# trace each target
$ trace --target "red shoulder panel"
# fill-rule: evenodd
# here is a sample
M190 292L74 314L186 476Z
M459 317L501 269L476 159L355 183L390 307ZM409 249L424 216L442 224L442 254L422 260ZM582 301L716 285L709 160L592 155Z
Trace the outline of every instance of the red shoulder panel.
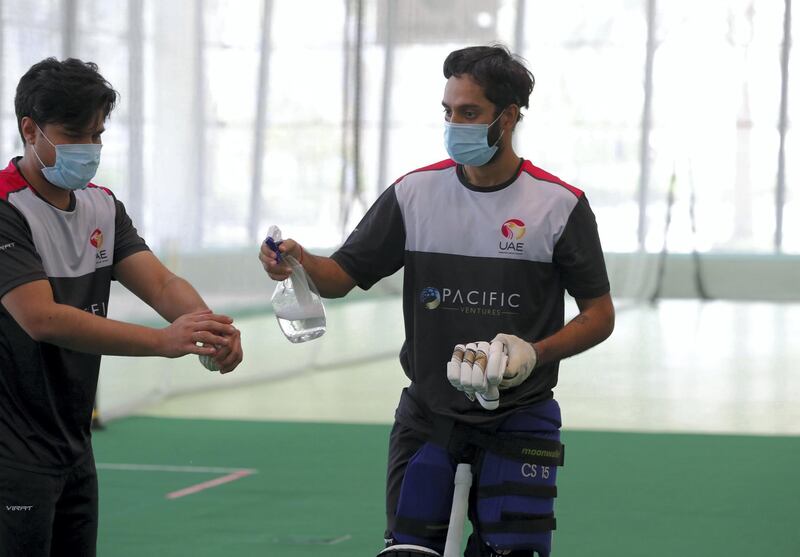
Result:
M584 195L583 191L567 183L555 176L542 169L535 166L529 161L525 160L521 168L520 172L525 172L537 179L540 180L552 183L557 184L567 189L577 197L580 197Z

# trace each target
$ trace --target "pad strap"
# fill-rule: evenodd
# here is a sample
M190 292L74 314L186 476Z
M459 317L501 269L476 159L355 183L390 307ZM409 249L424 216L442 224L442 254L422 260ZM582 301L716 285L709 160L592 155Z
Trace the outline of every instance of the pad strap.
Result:
M440 523L400 516L395 516L395 526L394 530L403 534L425 539L439 539L446 535L448 529L449 523Z
M481 534L502 533L534 533L550 531L556 529L556 520L553 514L545 515L531 515L515 513L502 513L500 522L482 523L480 527Z
M564 445L558 441L545 439L537 437L522 437L499 433L491 435L478 431L472 431L470 442L488 451L513 460L553 466L564 466Z
M486 498L506 496L524 496L546 498L557 498L557 489L555 485L550 485L532 484L517 482L504 482L506 483L484 486L479 486L477 492L477 497L482 499Z

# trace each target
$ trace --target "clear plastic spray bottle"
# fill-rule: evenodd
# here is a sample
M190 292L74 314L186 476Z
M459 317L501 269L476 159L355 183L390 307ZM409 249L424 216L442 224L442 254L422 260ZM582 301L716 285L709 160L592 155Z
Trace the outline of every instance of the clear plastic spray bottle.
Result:
M289 264L292 270L291 276L277 284L271 300L272 305L281 330L291 343L300 343L315 339L323 335L326 330L326 316L322 299L315 285L302 266L294 257L282 253L278 250L278 246L282 241L281 231L278 227L273 225L269 229L267 238L264 242L276 253L279 262L284 261Z

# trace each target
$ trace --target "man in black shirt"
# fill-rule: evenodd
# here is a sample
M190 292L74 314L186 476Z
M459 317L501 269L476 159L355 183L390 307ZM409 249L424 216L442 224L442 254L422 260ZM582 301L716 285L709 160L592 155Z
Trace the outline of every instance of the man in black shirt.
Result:
M35 557L76 555L83 557L95 555L97 528L97 481L91 445L90 425L101 354L177 357L192 353L212 358L222 372L232 371L242 359L240 337L230 318L212 313L192 286L166 269L138 235L121 202L107 189L90 183L99 164L103 128L118 96L92 63L50 58L32 66L19 82L15 102L19 131L24 144L24 156L13 159L0 174L0 555ZM118 280L172 324L162 330L106 319L111 279Z
M613 330L614 310L595 218L584 193L515 154L511 138L533 87L533 75L503 47L472 47L450 53L444 64L444 94L445 144L450 158L406 174L384 191L340 249L329 258L308 254L294 239L281 243L280 250L300 260L324 297L344 297L355 285L365 289L404 267L403 301L406 337L399 359L412 384L402 393L390 439L386 500L387 524L386 541L394 555L426 555L443 550L456 460L466 456L451 449L456 437L478 447L476 482L470 505L474 531L466 554L476 556L501 554L521 557L549 555L556 465L561 463L560 411L553 397L560 361L602 342ZM499 407L491 412L463 394L464 383L448 380L447 366L456 345L495 339L508 351L508 367L503 371ZM291 271L264 245L259 256L270 277L281 281ZM580 315L564 325L564 290L576 299ZM517 450L519 462L502 456Z

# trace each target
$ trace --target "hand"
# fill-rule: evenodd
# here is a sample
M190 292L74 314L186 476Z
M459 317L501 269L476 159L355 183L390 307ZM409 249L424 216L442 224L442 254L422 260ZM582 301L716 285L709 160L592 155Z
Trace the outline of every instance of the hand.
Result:
M216 346L216 352L213 356L209 355L200 355L200 361L205 367L211 371L219 371L224 374L234 370L241 362L243 358L243 353L241 343L240 331L234 327L234 333L228 337L229 343L227 346Z
M487 385L484 373L487 361L488 343L484 342L473 342L475 343L459 344L454 347L451 359L447 364L447 378L455 389L465 392L469 399L474 400L474 393L478 390L485 391Z
M492 341L502 343L506 348L508 355L508 362L499 385L499 389L506 389L518 386L528 378L535 367L538 359L537 353L532 344L514 335L500 333Z
M447 374L449 382L457 389L463 391L470 400L477 398L482 407L488 410L495 410L499 405L499 395L498 386L502 374L506 367L507 356L504 351L503 344L499 342L488 343L483 341L463 345L459 344L454 347L453 355L447 365Z
M275 252L264 242L262 242L258 256L266 272L273 280L280 281L284 280L290 276L292 271L290 266L283 258L279 264ZM283 240L279 245L278 248L282 255L289 255L299 261L302 261L302 247L295 241L291 239Z
M215 346L226 347L231 343L228 339L237 330L231 325L232 319L226 316L212 313L211 310L201 310L180 316L170 325L160 331L160 345L158 351L159 355L170 358L174 358L189 354L215 356L218 350ZM196 343L201 343L206 346L200 346Z

